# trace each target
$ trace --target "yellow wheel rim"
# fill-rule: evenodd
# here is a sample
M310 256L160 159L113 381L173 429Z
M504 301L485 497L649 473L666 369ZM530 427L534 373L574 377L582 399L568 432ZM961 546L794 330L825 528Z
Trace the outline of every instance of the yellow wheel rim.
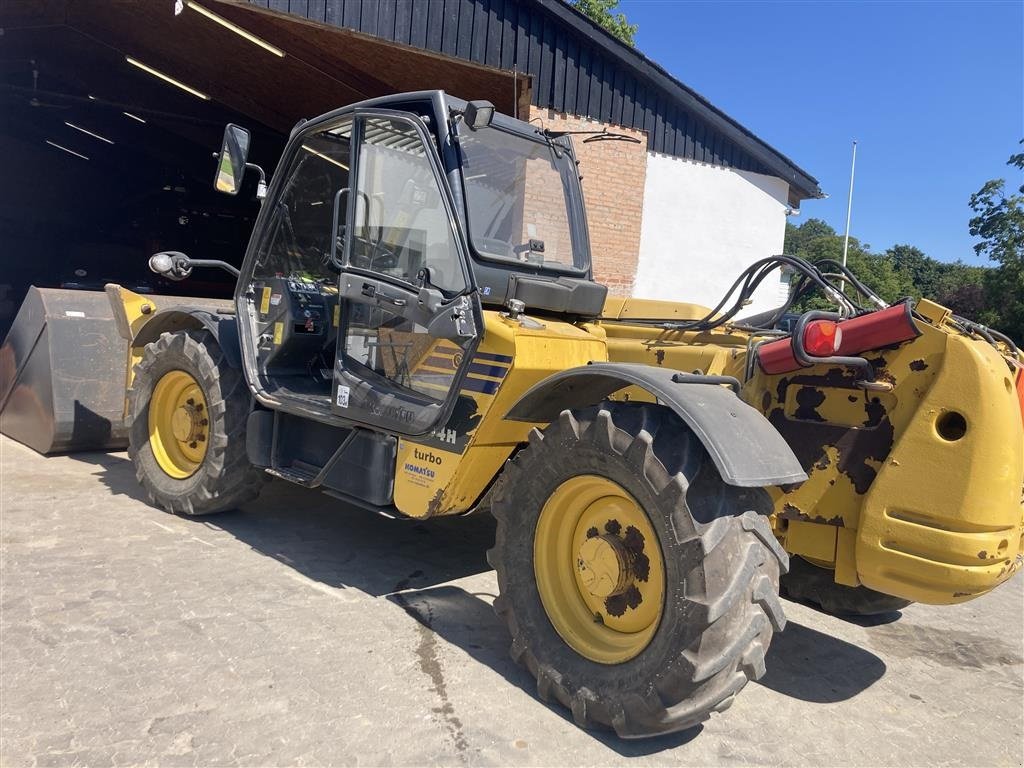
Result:
M659 542L647 515L633 497L614 481L592 475L580 475L562 483L549 498L541 511L534 538L534 571L540 597L552 625L566 643L585 658L604 664L620 664L642 653L654 635L662 613L665 590L664 564Z
M175 370L164 374L157 383L150 400L148 421L150 445L157 463L164 472L173 478L182 479L189 477L200 467L206 455L209 435L207 404L202 389L191 375L183 371Z

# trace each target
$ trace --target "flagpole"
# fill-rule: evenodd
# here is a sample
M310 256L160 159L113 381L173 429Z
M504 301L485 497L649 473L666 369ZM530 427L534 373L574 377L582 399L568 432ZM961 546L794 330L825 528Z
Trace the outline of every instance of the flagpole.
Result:
M848 200L847 214L842 257L842 264L844 268L846 267L852 208L852 199L854 187L854 181L857 147L857 141L853 139L852 146L852 154ZM841 279L841 290L845 291L845 279Z

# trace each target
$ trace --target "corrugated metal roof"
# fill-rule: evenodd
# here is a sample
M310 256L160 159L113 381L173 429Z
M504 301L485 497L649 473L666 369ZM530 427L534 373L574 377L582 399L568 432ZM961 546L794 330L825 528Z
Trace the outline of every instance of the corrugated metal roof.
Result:
M817 180L641 53L621 42L561 0L250 0L262 6L482 64L527 73L532 77L532 101L536 106L647 131L650 150L712 164L776 176L789 182L794 200L820 196ZM474 94L455 94L470 99Z

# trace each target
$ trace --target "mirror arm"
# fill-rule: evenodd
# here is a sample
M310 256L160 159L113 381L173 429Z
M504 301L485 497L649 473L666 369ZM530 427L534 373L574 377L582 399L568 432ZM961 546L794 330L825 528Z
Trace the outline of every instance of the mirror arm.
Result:
M264 170L257 164L246 162L244 168L256 171L259 175L256 192L256 198L261 201L266 198L268 186L266 180L266 176Z
M194 267L215 267L223 269L237 278L240 277L240 270L223 260L199 259L191 259L182 252L172 251L164 251L153 255L149 260L149 267L152 272L176 281L184 280L190 275Z
M240 277L240 270L229 263L222 260L204 259L189 259L187 261L187 266L190 270L193 267L214 267L222 269L228 272L237 278Z

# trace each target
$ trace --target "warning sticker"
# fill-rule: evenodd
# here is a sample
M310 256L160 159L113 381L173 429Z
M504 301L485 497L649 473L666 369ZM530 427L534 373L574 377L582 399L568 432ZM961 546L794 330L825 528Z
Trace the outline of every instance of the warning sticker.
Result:
M270 298L270 304L273 306L278 306L281 301L282 295L278 293L273 293Z
M336 399L336 403L338 407L347 408L349 407L350 388L347 386L339 386L337 390Z
M265 314L269 311L271 294L271 288L268 286L263 288L259 310L261 314Z
M283 323L281 322L274 323L273 342L274 345L280 345L282 341L283 335Z

